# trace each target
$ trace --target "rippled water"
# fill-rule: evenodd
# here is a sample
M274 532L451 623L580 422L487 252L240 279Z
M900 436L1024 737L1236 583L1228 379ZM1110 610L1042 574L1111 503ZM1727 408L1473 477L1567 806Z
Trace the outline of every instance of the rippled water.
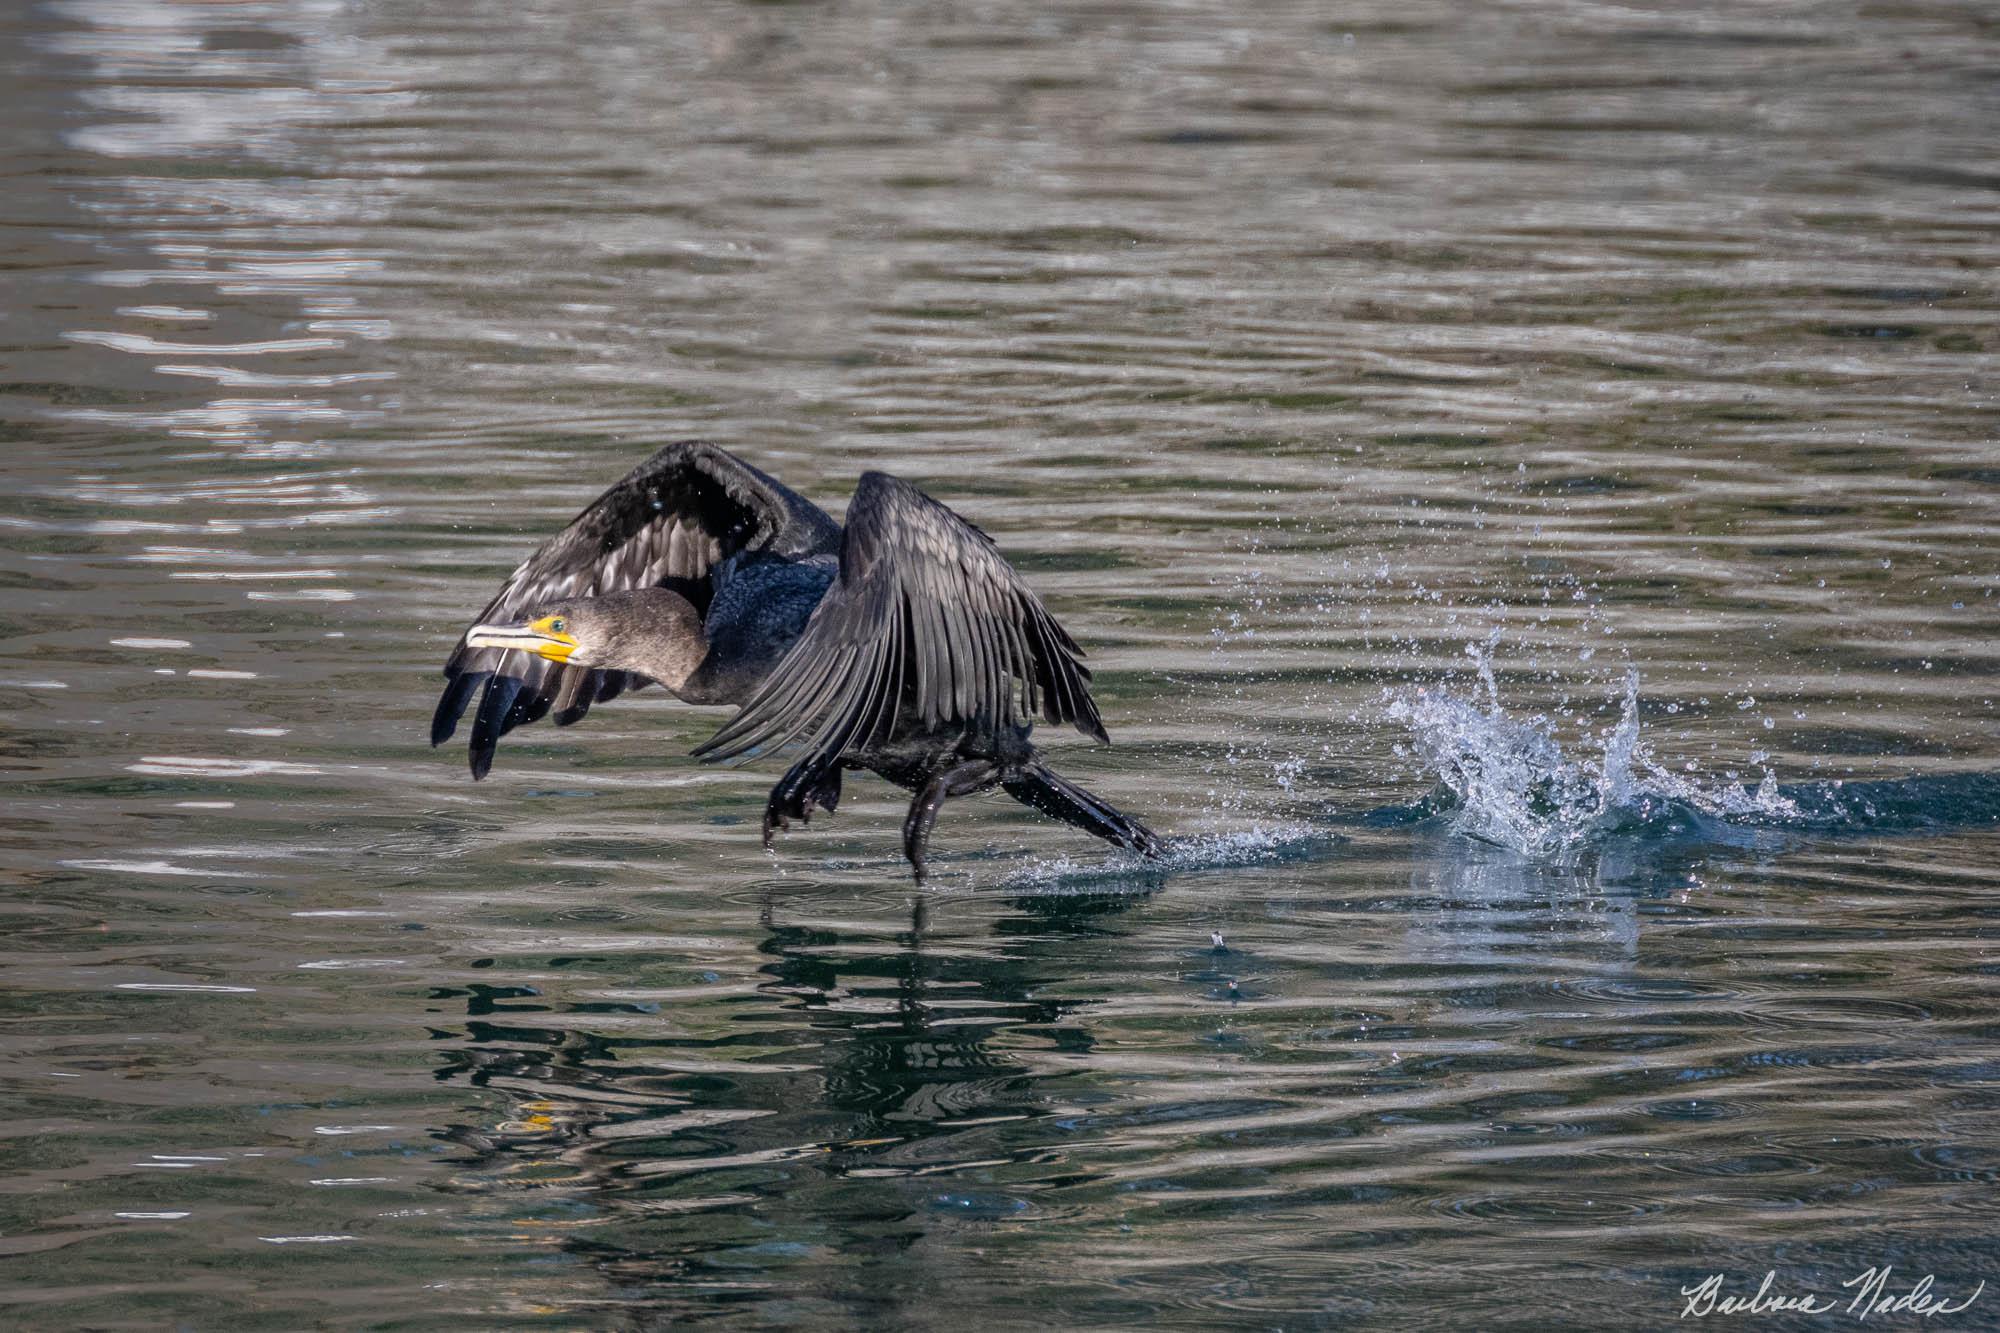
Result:
M0 1297L12 1326L1001 1326L1665 1325L1705 1274L1828 1291L1873 1263L1959 1294L2000 1277L1998 654L1999 30L1987 6L1493 4L949 6L55 0L6 8L0 353L5 1073ZM754 823L771 773L705 771L680 758L719 718L646 696L511 739L487 783L423 742L439 662L461 623L525 549L657 441L707 435L836 505L866 466L907 475L987 527L1092 652L1115 749L1057 742L1059 765L1178 839L1164 867L1135 867L999 798L953 805L919 896L896 855L900 792L858 784L835 820L760 851ZM1993 1291L1958 1326L2000 1320Z

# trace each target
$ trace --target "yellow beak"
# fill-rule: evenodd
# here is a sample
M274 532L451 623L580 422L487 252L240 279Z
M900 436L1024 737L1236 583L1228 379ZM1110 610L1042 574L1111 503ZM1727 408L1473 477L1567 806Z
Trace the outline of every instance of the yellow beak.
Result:
M473 626L466 634L467 646L509 649L530 652L555 662L566 662L579 645L574 637L554 627L558 617L545 617L519 625L481 624Z

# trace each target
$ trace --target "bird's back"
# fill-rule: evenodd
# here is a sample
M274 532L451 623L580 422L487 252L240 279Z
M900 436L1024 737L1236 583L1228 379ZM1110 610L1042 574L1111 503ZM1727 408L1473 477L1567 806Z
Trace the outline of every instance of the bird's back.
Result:
M837 573L837 561L829 554L798 561L754 553L722 562L716 569L713 594L703 627L710 646L708 658L679 694L685 701L701 704L741 704L759 686L797 640Z

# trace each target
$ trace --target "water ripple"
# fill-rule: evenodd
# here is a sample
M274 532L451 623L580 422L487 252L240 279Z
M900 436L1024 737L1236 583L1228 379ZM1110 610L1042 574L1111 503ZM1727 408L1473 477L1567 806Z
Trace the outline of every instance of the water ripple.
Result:
M6 820L0 1123L15 1324L928 1327L948 1308L969 1326L1662 1325L1711 1271L1832 1284L1877 1263L1973 1282L1996 1269L1992 871L2000 812L1995 329L1994 27L1970 7L1466 6L822 6L179 4L62 0L0 12L9 305L0 326ZM684 760L717 719L643 691L570 728L522 727L486 782L423 743L438 661L500 575L657 442L711 436L835 508L871 466L911 478L983 525L1088 650L1113 748L1044 733L1054 764L1167 836L1163 862L1112 855L999 796L952 802L939 824L936 884L913 894L896 848L904 794L854 774L838 814L763 852L755 825L769 772L719 774Z

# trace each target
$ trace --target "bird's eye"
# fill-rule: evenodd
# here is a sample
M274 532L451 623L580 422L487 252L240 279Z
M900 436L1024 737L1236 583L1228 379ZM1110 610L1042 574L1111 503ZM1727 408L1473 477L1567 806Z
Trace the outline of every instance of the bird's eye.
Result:
M565 619L559 616L553 618L550 623L550 628L553 633L561 634L565 632Z

